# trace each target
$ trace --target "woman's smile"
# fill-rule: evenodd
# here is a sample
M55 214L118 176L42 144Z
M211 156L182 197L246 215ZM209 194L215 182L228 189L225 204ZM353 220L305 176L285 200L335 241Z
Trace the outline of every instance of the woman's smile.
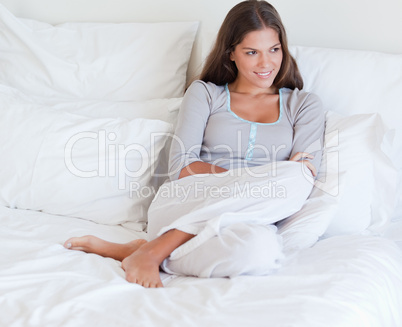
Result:
M265 79L270 77L272 73L272 71L267 71L269 72L255 72L255 74L256 74L261 78Z

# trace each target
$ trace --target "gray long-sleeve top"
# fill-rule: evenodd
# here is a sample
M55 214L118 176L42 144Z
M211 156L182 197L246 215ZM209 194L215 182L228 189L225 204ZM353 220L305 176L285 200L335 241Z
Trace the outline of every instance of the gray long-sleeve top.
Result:
M172 142L170 153L169 172L171 180L177 179L182 169L193 162L202 161L228 169L266 164L270 162L288 160L298 152L307 152L315 156L311 161L318 171L321 162L325 119L321 101L316 95L296 89L294 90L283 88L279 90L280 104L280 114L278 120L273 123L259 123L245 120L237 116L230 108L230 93L227 86L219 86L201 81L194 81L188 89L184 97L180 110L175 133L175 138Z

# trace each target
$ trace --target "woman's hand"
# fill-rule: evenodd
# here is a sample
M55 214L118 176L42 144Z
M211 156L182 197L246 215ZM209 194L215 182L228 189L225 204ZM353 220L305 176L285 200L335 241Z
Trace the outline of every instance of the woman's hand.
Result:
M314 165L308 160L303 160L306 159L312 159L315 157L310 154L305 152L297 152L293 157L289 159L289 161L293 161L300 162L306 165L307 167L311 172L314 177L318 176L317 175L317 171Z
M196 161L187 166L182 169L178 178L179 179L192 175L199 174L215 174L225 172L228 170L226 169L218 166L203 162L199 161Z

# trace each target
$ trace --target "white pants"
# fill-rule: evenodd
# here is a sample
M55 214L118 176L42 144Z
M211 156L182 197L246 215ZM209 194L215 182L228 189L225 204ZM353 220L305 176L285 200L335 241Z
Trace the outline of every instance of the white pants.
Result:
M151 240L173 228L196 236L173 251L169 257L163 262L162 267L166 272L182 275L205 277L233 277L239 275L267 275L279 266L279 261L283 257L281 239L276 233L276 228L273 224L300 210L310 193L313 186L312 174L306 174L301 163L285 161L276 163L274 174L270 165L255 167L251 171L238 176L223 176L213 175L191 176L163 185L159 191L148 212L148 233ZM272 192L268 192L267 185L275 188ZM243 186L248 187L249 193L243 191ZM205 190L214 190L209 195ZM225 190L220 197L219 190ZM259 195L258 190L263 191Z
M197 247L191 252L184 255L176 259L174 257L166 259L161 266L164 271L175 274L182 275L202 277L233 277L241 275L267 275L280 266L280 261L282 257L281 237L277 235L275 226L267 226L238 223L229 226L222 230L222 233L211 238L201 245Z

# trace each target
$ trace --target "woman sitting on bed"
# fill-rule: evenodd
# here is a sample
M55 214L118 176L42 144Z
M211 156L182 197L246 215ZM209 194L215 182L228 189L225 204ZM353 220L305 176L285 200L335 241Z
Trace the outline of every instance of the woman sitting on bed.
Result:
M176 135L179 142L172 142L170 162L171 183L184 182L183 178L191 175L204 174L197 177L199 181L215 174L219 175L240 169L263 166L275 162L300 162L291 167L297 167L297 176L302 176L300 167L307 167L312 176L316 176L320 164L324 126L324 116L319 99L314 95L301 91L303 82L295 61L290 55L285 31L277 11L268 2L252 0L239 3L228 13L219 32L216 43L204 66L200 80L194 82L186 92L179 115ZM170 214L157 199L152 203L149 213L148 231L150 241L136 240L126 244L115 244L90 236L69 239L65 244L66 248L93 253L120 260L128 281L147 287L162 287L159 268L172 273L205 277L222 277L249 274L266 274L276 267L281 255L281 243L274 226L255 223L228 225L224 231L205 241L196 241L197 237L205 228L208 217L193 221L192 225L175 228ZM283 180L290 195L291 188L304 202L313 187L302 189L300 178L284 178L276 176L276 180ZM171 253L191 240L193 248L179 260L169 261ZM184 202L180 211L198 211ZM163 231L167 225L173 225L170 229ZM281 201L280 207L288 206ZM270 203L266 202L264 206L269 207Z

